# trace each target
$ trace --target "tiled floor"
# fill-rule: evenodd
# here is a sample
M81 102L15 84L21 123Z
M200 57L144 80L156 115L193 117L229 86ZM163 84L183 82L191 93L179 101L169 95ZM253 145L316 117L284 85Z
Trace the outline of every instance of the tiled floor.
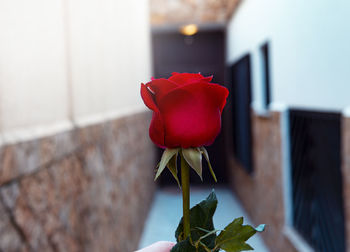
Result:
M140 241L139 247L141 248L149 245L157 241L167 240L170 241L175 241L174 233L182 214L182 204L181 191L176 188L165 189L159 190L156 194L151 211L146 222L143 234ZM234 196L229 189L223 188L219 188L215 190L218 200L218 206L214 218L214 224L216 229L222 229L236 217L247 216L238 201ZM195 205L208 196L212 189L201 188L194 188L191 192L191 206ZM265 252L269 251L264 244L261 237L257 234L247 241L257 252ZM245 223L250 224L250 220L245 217Z

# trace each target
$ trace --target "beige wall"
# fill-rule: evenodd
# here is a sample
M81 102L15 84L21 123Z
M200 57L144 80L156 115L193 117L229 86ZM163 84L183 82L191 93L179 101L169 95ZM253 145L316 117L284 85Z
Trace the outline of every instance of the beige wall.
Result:
M36 0L31 1L19 0L12 1L0 1L0 102L2 131L6 133L6 139L12 137L14 130L21 130L26 127L35 127L67 121L68 117L67 78L65 64L64 34L62 12L62 3L58 1Z
M73 89L73 114L78 123L85 123L102 114L109 115L121 109L138 107L142 106L139 92L140 82L145 81L150 78L150 63L149 46L147 1L131 0L133 1L97 0L88 1L78 0L69 2L70 27L69 31ZM129 14L131 10L133 15Z
M0 1L0 134L5 142L14 142L49 134L72 127L75 123L79 125L111 119L120 115L145 109L138 94L140 82L148 80L151 76L149 27L148 18L148 0L131 0L127 1L111 0L34 0L29 2L24 0Z

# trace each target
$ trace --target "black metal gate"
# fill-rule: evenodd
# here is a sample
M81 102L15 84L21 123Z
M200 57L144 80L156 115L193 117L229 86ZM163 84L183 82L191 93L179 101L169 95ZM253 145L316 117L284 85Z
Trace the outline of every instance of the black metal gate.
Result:
M290 110L290 128L292 171L292 182L293 224L296 229L316 251L337 252L345 251L345 237L342 184L341 163L341 147L340 124L341 116L337 113L326 113L297 110Z

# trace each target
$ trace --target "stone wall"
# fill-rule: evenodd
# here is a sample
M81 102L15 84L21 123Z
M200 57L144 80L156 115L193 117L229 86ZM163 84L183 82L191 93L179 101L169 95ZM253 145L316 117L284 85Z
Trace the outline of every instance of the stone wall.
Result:
M162 25L192 23L197 23L201 24L206 23L219 23L224 24L229 19L236 8L240 0L150 0L151 6L151 24L154 26L158 25Z
M150 113L143 112L115 120L62 133L53 136L21 143L0 147L0 251L118 251L123 252L136 250L142 230L143 224L153 195L154 187L153 177L154 173L155 155L152 144L148 137L148 123L150 119Z
M289 251L297 251L286 238L283 231L285 220L284 211L283 185L282 162L281 129L280 125L281 115L279 112L273 112L267 117L263 117L253 114L252 119L253 130L252 134L253 148L253 160L254 172L250 176L232 157L230 161L231 167L231 176L233 189L241 201L248 213L250 217L255 224L266 223L267 227L265 232L262 235L266 243L272 252Z
M346 221L345 223L346 243L346 247L350 249L350 117L343 117L342 124L342 161L343 183L343 189L344 195L343 193L344 201L344 212Z

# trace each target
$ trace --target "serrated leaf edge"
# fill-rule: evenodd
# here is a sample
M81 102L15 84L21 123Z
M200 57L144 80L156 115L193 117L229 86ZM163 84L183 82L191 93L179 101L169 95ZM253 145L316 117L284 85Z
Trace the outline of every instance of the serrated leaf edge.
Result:
M217 243L217 239L221 239L219 237L225 232L228 227L234 223L237 225L241 225L242 227L240 228L250 227L254 233L248 237L249 238L245 240L244 239L244 243L242 243L250 248L250 250L254 250L249 244L245 242L255 234L256 234L257 230L251 226L249 225L243 225L244 219L243 217L239 217L239 218L234 219L231 223L227 225L221 233L217 236L216 241L215 240L216 246L215 245L214 250L216 249L220 249L223 244L228 243L226 242L237 238L237 236L241 233L238 233L235 237L231 237L228 239L224 239L226 240L219 242L221 243Z

